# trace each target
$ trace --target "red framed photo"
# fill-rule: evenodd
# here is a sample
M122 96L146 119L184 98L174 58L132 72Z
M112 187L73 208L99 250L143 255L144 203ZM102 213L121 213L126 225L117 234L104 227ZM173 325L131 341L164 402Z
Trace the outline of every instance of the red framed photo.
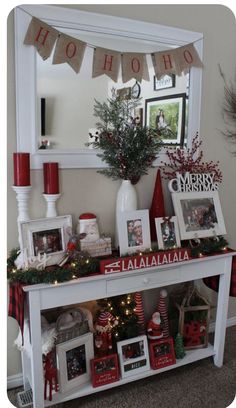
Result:
M150 342L149 345L150 365L153 370L157 369L170 365L175 364L176 361L175 356L173 341L174 340L170 337L166 339L162 339Z
M91 365L92 383L93 387L96 387L111 383L119 380L119 372L118 359L117 354L113 354L99 358L95 358L91 360Z

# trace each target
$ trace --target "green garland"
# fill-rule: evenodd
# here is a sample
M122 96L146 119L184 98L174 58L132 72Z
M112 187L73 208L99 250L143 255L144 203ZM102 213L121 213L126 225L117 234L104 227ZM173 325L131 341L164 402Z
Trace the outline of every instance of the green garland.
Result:
M36 284L43 283L47 284L52 283L58 283L68 281L82 277L100 273L100 260L97 258L93 258L89 256L80 256L72 260L68 264L63 267L55 266L49 266L42 270L39 270L35 268L23 269L16 269L15 263L18 253L18 249L13 249L10 254L9 258L7 260L7 277L10 282L18 282L26 284ZM225 251L229 243L221 236L216 239L211 238L207 239L203 239L193 248L191 248L191 257L199 257L202 255L209 255ZM151 252L163 252L163 250L158 250L157 247L153 247ZM142 251L142 254L150 253L150 249L146 251ZM121 258L121 257L112 255L112 259ZM139 251L137 253L133 255L139 255ZM187 243L184 247L188 247ZM127 255L123 255L122 257L128 256Z
M215 254L221 252L226 250L224 249L228 249L228 242L221 236L219 236L218 239L212 238L206 238L201 240L199 244L195 247L191 249L191 256L194 257L198 257L202 255L208 255Z
M71 261L69 265L64 267L54 266L49 266L42 270L39 270L35 268L23 269L16 269L14 262L16 260L17 256L18 249L13 249L10 254L9 258L7 260L7 276L10 282L18 282L26 284L53 283L58 283L68 281L93 274L99 273L99 260L95 258L89 257L78 259Z

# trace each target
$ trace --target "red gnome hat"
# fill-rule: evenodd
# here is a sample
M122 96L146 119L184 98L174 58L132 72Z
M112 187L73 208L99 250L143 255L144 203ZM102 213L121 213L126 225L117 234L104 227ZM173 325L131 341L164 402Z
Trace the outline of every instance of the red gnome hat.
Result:
M102 312L101 312L97 320L97 325L104 327L108 325L111 325L111 321L112 322L115 320L113 315L109 312L106 311Z

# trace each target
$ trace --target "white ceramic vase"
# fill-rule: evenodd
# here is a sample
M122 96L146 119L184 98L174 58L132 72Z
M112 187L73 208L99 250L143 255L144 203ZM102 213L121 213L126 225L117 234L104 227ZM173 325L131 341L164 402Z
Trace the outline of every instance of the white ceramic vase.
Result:
M133 185L132 184L130 180L122 180L120 187L117 194L116 207L116 220L115 241L115 246L117 247L119 246L118 237L118 216L119 212L129 211L133 211L137 210L138 206L137 199L137 194L135 186Z

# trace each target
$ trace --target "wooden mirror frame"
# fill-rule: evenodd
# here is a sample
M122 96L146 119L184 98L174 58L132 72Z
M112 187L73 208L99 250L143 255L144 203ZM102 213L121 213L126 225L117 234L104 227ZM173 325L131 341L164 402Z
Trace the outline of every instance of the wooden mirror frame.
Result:
M36 49L32 46L24 46L23 41L32 16L39 18L60 31L60 28L81 29L86 31L119 36L155 42L175 47L194 42L200 57L202 59L203 35L199 33L161 25L87 12L46 5L22 5L14 8L15 26L15 70L16 92L16 123L17 151L31 152L31 168L36 169L42 168L42 163L46 161L58 161L61 168L101 168L106 166L97 155L97 151L90 149L72 149L74 151L54 149L39 150L38 145L36 100ZM188 124L187 147L191 147L192 140L200 126L202 69L191 67ZM164 147L153 165L160 165L161 160L167 161Z

